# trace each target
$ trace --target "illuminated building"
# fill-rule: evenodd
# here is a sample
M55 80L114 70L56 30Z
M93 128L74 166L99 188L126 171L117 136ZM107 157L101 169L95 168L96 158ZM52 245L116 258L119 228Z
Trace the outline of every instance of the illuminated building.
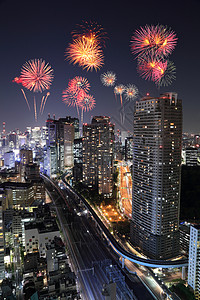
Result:
M4 210L7 209L19 209L24 208L32 206L31 205L34 201L34 189L32 183L12 182L2 182L4 183L0 184L0 189L5 192L6 197L4 206Z
M79 139L74 139L74 160L73 175L75 183L77 181L83 180L82 179L82 175L83 157L82 149L83 147L82 142L82 138L77 138Z
M186 161L186 165L189 166L197 166L198 164L198 149L193 147L188 147L188 149L187 147L185 151Z
M133 178L132 211L131 238L134 245L139 246L145 254L152 258L159 259L163 259L176 256L179 252L179 216L180 194L181 164L182 115L182 101L177 98L177 93L166 93L157 98L147 97L135 102L134 110L133 143Z
M92 118L92 124L83 124L83 182L89 187L93 187L97 189L99 193L104 195L104 197L111 197L112 193L113 185L113 159L114 129L114 125L110 123L110 117L97 116Z
M200 266L200 225L192 225L190 228L190 237L189 252L189 256L188 275L188 285L189 285L193 288L195 296L195 299L200 299L200 269L199 264Z
M47 130L47 158L49 158L47 169L47 174L50 176L55 176L59 173L63 172L68 168L72 168L74 164L73 154L74 132L74 126L72 123L68 123L67 119L63 118L56 120L49 117L46 122Z
M4 153L4 166L8 168L14 168L15 166L15 155L13 151L9 151L9 152Z
M21 181L24 181L25 171L25 167L28 163L29 164L33 163L33 154L32 150L28 149L21 149L20 152L20 171Z
M4 238L3 221L3 217L2 213L3 201L4 196L1 192L0 197L0 280L2 280L3 279L5 275L4 276L5 271L4 260Z
M132 163L133 157L133 137L126 137L125 140L125 161L131 161Z

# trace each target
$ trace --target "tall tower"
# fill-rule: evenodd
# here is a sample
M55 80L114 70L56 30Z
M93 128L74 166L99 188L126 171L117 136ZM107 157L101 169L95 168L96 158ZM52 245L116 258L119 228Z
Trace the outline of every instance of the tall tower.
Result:
M110 117L96 116L92 120L92 124L83 124L83 182L89 187L93 187L97 188L98 192L105 197L111 197L112 193L113 183L112 174L113 176L113 160L114 130L114 125L110 123Z
M181 160L182 124L182 101L177 99L177 93L166 93L157 98L146 97L135 103L134 111L133 142L133 186L132 209L131 239L134 245L139 246L145 254L152 258L159 259L163 259L175 256L179 253L179 214L180 194Z

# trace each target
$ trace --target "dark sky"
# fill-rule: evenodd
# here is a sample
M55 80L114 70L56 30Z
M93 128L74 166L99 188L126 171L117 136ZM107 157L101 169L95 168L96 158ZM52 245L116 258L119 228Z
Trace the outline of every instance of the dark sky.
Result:
M138 88L142 96L149 92L151 96L157 96L164 91L173 91L178 93L178 97L183 100L183 118L184 131L198 133L200 132L200 120L199 116L200 106L199 88L200 82L199 72L200 68L199 52L200 46L200 23L199 19L200 7L200 0L180 1L144 1L140 0L136 1L78 1L48 1L44 0L28 1L6 1L0 1L0 104L0 132L2 127L2 122L6 121L6 131L18 128L25 131L26 126L44 126L48 113L55 114L57 118L68 115L77 116L75 108L69 108L62 101L62 92L67 85L69 80L78 75L86 77L92 86L90 92L96 99L96 108L84 115L84 121L89 122L92 115L110 115L118 128L120 124L119 118L120 102L116 102L112 87L104 87L100 80L100 74L109 70L117 74L117 84L125 84L134 83ZM130 50L130 40L133 33L138 27L157 23L169 26L176 32L178 39L177 45L170 57L177 67L176 78L172 85L158 90L153 82L146 81L137 75L136 66L136 61ZM107 33L108 37L104 51L105 59L105 65L97 72L83 71L79 66L70 64L64 60L64 53L66 48L71 40L71 31L83 21L95 21L103 27ZM51 94L47 101L43 115L38 117L38 123L34 121L33 102L34 93L25 90L33 111L29 112L21 92L21 86L12 82L13 78L20 75L21 66L27 61L34 58L42 58L51 65L54 70L54 80L50 90ZM122 128L131 130L131 106L126 108L127 119ZM38 107L41 99L41 93L35 93Z

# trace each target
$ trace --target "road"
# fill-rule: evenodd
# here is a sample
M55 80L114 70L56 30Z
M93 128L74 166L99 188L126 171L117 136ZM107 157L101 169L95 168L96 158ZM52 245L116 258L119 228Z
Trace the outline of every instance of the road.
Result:
M118 257L114 255L111 249L110 250L103 240L101 235L97 233L94 221L92 219L88 214L83 212L83 208L77 205L72 196L66 195L68 198L68 203L69 207L74 209L69 210L67 206L54 188L52 188L46 181L46 185L53 199L57 215L62 228L63 235L67 243L68 249L71 254L72 268L78 279L78 285L83 299L104 299L101 293L103 284L109 282L109 277L114 275L114 268L117 268L117 274L118 278L117 299L128 299L149 300L154 299L149 292L139 280L137 275L135 279L128 277L124 271L120 270L117 264L118 262ZM121 279L124 278L124 285L122 284ZM131 291L132 289L137 297L136 298ZM108 269L114 265L113 269ZM63 193L67 193L65 190Z

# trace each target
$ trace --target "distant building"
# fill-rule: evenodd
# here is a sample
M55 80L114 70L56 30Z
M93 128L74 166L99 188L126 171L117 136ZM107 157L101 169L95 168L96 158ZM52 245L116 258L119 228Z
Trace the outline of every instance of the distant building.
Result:
M4 230L3 225L4 227L3 220L3 211L2 207L3 201L3 194L0 194L0 280L1 280L5 277L5 273L4 258Z
M188 275L188 285L192 287L194 291L195 297L195 299L200 299L200 266L199 268L200 262L200 225L192 225L190 228L190 236L189 255Z
M187 147L185 151L186 161L186 165L189 166L197 166L198 164L198 149L194 147L188 147L188 149Z
M25 172L25 166L28 164L32 164L33 162L33 151L29 149L21 149L20 152L20 168L19 170L22 183L25 179L24 180Z
M60 237L60 233L55 218L50 218L52 219L42 221L38 221L27 223L25 225L25 245L26 253L39 252L41 257L46 257L46 244L51 244L51 242L54 238L55 236Z
M47 158L49 158L47 170L47 174L50 176L55 176L59 173L65 172L67 168L72 168L74 164L73 152L74 134L74 126L72 123L68 123L67 119L61 118L58 120L48 118L46 123L47 129Z
M114 125L110 121L110 117L100 116L94 116L92 120L91 124L83 124L83 181L88 187L92 187L97 189L99 193L106 197L112 197L113 180L113 176L114 142Z
M125 161L131 161L132 163L133 157L133 137L126 137L125 140Z
M75 182L80 181L82 181L83 171L83 147L82 138L77 138L79 139L74 139L74 162L73 173L73 177Z
M133 147L133 178L132 211L131 238L134 245L139 246L146 255L152 258L159 259L164 259L173 257L179 254L179 217L180 195L181 162L182 124L182 101L177 98L177 93L166 93L157 98L147 97L135 102L134 110Z
M4 209L19 209L31 206L31 205L34 201L34 189L32 183L12 182L5 182L1 184L0 183L0 188L5 194L5 202Z
M4 166L8 168L14 168L15 166L15 153L13 151L9 151L9 152L4 153Z
M179 226L180 236L180 250L186 254L190 253L189 252L190 235L190 226L185 224L183 224Z

